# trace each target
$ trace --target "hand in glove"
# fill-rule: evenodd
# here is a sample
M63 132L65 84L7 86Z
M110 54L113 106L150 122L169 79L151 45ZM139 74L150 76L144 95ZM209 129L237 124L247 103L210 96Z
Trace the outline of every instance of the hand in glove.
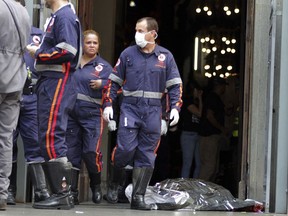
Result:
M110 122L110 119L113 119L113 109L110 105L110 107L106 107L103 112L103 118L106 122Z
M170 122L170 126L173 126L177 124L179 120L179 113L177 109L173 108L170 113L170 120L173 120Z
M162 119L161 122L161 135L165 135L167 133L168 127L168 126L166 121Z
M116 121L114 120L110 120L108 123L108 127L109 131L115 131L117 129L116 125Z
M35 58L35 56L34 56L36 52L40 47L36 45L30 44L26 46L26 49L29 53L32 58Z

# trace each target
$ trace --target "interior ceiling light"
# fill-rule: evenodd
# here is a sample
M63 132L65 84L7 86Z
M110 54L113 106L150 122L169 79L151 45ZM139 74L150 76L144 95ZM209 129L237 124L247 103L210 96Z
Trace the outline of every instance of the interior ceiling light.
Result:
M240 9L239 8L235 8L234 11L237 15L240 11Z
M136 5L135 1L131 0L129 4L130 7L136 7Z
M222 65L218 64L220 65L217 65L215 69L217 70L221 70L222 69Z
M211 73L207 72L205 72L205 76L209 78L213 77L212 76Z
M228 6L224 6L223 9L224 11L228 11L229 9L229 7Z
M201 8L197 7L199 8L196 8L196 13L201 13Z
M227 12L226 10L226 15L229 16L233 13L229 10Z

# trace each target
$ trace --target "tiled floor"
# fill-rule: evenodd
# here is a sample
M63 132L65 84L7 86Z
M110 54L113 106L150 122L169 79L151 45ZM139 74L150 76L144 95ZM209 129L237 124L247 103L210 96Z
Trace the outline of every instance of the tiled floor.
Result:
M168 211L158 210L146 211L132 210L129 208L129 204L119 204L113 205L103 201L102 203L97 205L90 202L81 203L74 208L69 210L41 210L32 208L31 203L25 204L18 204L14 206L8 206L6 211L0 211L0 216L19 216L23 215L36 216L63 216L70 215L96 216L147 216L189 216L193 215L204 216L249 216L253 215L270 216L283 216L287 214L268 214L264 213L242 212L231 212L209 211L210 212L188 210L184 209L175 211Z

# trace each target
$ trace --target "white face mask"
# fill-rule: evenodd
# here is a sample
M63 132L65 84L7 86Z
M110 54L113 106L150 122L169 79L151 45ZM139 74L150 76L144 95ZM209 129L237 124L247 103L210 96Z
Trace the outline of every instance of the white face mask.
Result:
M135 40L136 44L142 48L144 48L147 44L148 43L145 39L145 35L148 33L144 33L136 32L135 35Z
M136 32L135 34L135 38L136 44L142 48L144 48L149 42L149 44L153 44L156 42L150 42L145 40L145 35L151 32L144 33Z

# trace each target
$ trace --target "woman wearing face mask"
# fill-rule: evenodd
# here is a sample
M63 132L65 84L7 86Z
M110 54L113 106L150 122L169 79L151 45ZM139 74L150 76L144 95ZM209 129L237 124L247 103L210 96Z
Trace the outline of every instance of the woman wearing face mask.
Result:
M133 164L133 190L131 204L132 209L148 210L153 207L144 202L144 196L154 170L154 164L158 147L160 142L161 132L161 123L162 113L161 100L164 94L166 88L168 91L171 111L170 116L170 126L177 124L179 117L179 113L182 102L182 81L175 61L171 52L154 42L158 35L158 23L153 17L144 17L137 21L135 29L135 37L136 45L126 48L121 54L112 72L109 77L109 82L103 99L104 105L103 118L109 122L113 116L112 102L116 99L118 90L122 87L123 93L123 98L121 107L117 137L117 145L114 149L112 157L112 162L113 166L106 197L108 202L115 203L118 201L118 191L119 181L123 173L123 168L129 164Z
M100 38L98 33L93 30L88 30L84 32L84 38L83 53L81 61L81 65L74 75L77 93L77 101L72 111L69 116L67 131L67 139L68 151L67 156L73 166L71 191L74 198L74 203L78 205L78 191L77 187L78 183L79 171L81 167L81 162L83 158L88 171L90 180L90 186L92 193L92 201L95 203L101 203L102 195L100 184L101 184L102 154L100 148L103 129L102 108L102 100L101 102L103 88L107 83L108 77L112 70L112 66L99 55Z

